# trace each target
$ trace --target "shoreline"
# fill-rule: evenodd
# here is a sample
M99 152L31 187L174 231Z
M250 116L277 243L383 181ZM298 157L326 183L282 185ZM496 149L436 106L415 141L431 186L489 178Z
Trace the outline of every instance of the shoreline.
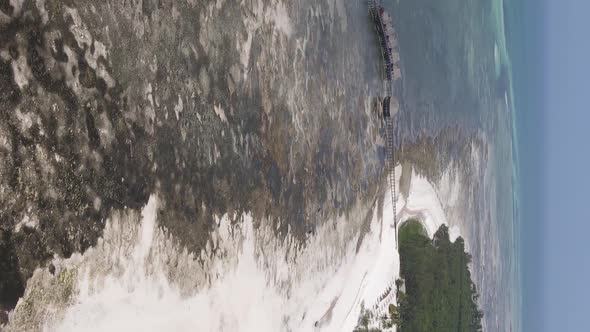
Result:
M397 303L394 284L400 273L399 252L394 249L396 242L390 193L386 189L383 196L379 195L367 215L371 223L360 244L356 243L360 236L352 222L365 214L360 213L323 227L309 239L306 248L293 247L293 240L284 245L272 239L270 229L254 227L252 215L245 215L242 223L236 229L225 216L219 220L219 231L210 247L220 249L231 257L227 261L222 254L201 254L206 266L213 268L213 276L189 254L177 247L168 232L158 227L161 222L157 216L158 198L152 198L140 215L128 212L119 213L110 223L100 245L81 255L65 260L55 260L56 277L45 269L37 270L23 300L12 314L11 325L7 330L19 330L18 322L30 318L39 323L39 328L57 328L65 330L93 331L100 327L116 328L112 323L127 313L142 319L145 330L162 328L174 320L176 331L190 330L199 325L206 331L248 331L257 325L254 321L242 319L250 314L270 319L261 331L352 331L356 326L363 307L375 313L377 317L387 312L390 303ZM435 186L413 171L408 198L399 196L396 204L400 209L400 225L418 213L430 236L443 224L447 222ZM193 275L189 284L201 285L199 290L186 293L188 284L177 284L181 275ZM177 307L175 314L158 311L161 306ZM216 316L207 308L210 304L216 306ZM60 295L65 291L70 295L64 298ZM133 325L132 321L124 321L127 326ZM83 322L92 322L90 327ZM386 331L397 331L395 327Z
M410 219L414 219L420 222L427 232L430 239L443 224L449 226L449 234L451 241L455 241L460 235L460 231L458 226L450 226L447 219L443 206L436 189L424 176L417 174L413 168L412 171L409 188L408 197L404 199L404 195L398 195L398 199L396 203L396 208L398 212L398 231L401 226ZM396 166L396 173L401 175L402 171L401 166ZM399 182L399 177L395 182Z
M450 241L454 242L462 233L458 225L449 226L444 209L445 203L440 200L438 191L458 189L448 184L441 189L427 180L425 176L420 175L412 169L407 197L401 194L397 196L396 206L397 212L397 234L403 224L410 220L417 220L426 230L430 239L442 224L448 225ZM393 270L370 274L366 284L371 284L371 289L382 290L382 299L377 298L377 302L371 306L365 308L371 310L373 317L379 317L387 312L389 304L397 304L397 294L394 290L395 280L400 279L400 262L399 249L397 245L397 239L393 230L393 210L390 190L386 190L382 200L383 204L382 208L380 236L383 251L379 253L380 259L375 262L377 270L382 266L389 266ZM397 164L396 169L396 182L398 187L402 176L402 165ZM371 292L365 292L360 296L363 301L369 301ZM379 319L371 321L369 327L378 327ZM397 331L397 326L390 329L381 329L385 331ZM351 332L356 325L350 325L346 326ZM357 308L357 320L360 315L360 308ZM465 247L468 251L467 241ZM384 277L389 275L389 279Z
M267 317L268 323L260 331L353 331L364 307L378 317L387 312L390 303L397 303L395 284L400 275L400 258L397 250L391 194L386 190L376 197L370 210L357 209L357 213L326 224L308 239L306 247L298 249L294 241L280 242L272 237L273 231L267 227L255 228L253 217L247 213L239 225L233 226L227 216L218 219L218 230L206 252L199 255L204 261L204 266L190 254L178 247L168 232L158 226L162 222L157 215L159 204L157 197L152 197L140 215L129 212L117 213L109 223L104 239L84 255L78 255L66 260L54 260L57 272L55 276L45 269L37 270L16 312L11 312L11 325L7 330L19 330L19 323L37 321L39 328L56 328L67 331L93 331L100 327L117 328L111 323L129 314L141 318L146 330L162 328L173 321L180 322L173 327L181 332L201 325L204 331L249 331L257 325L255 320L243 320L246 316ZM409 219L415 218L422 223L431 238L441 224L449 224L444 211L445 202L438 199L441 189L413 170L410 177L408 194L397 196L398 228ZM370 220L368 229L359 243L361 225L356 221L365 215ZM162 306L175 306L175 314L158 311ZM459 234L459 227L450 227L449 232L453 241ZM400 181L402 165L398 165L396 183ZM179 277L192 275L191 281ZM132 321L125 321L126 326L133 326ZM215 313L207 308L215 305ZM377 328L378 319L371 323ZM386 331L397 331L394 327Z

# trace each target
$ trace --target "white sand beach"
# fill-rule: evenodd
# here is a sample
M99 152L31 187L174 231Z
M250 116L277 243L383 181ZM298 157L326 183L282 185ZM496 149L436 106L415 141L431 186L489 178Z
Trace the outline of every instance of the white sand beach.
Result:
M113 216L99 245L81 256L77 255L67 260L55 260L57 278L44 269L37 271L12 316L9 331L28 326L24 322L41 321L46 331L120 331L127 330L160 331L164 329L191 331L198 325L200 331L352 331L356 325L363 306L379 315L387 312L388 305L395 302L394 282L399 276L399 256L397 251L391 199L387 191L381 215L377 206L373 211L369 229L360 243L358 225L344 219L326 223L309 240L305 249L297 248L292 240L278 241L271 230L264 227L255 230L250 215L243 216L241 226L232 225L227 216L220 218L218 231L213 236L207 251L196 257L176 247L174 242L157 225L158 198L153 196L140 215L126 212ZM421 221L430 236L447 221L435 188L424 178L413 172L407 199L399 195L397 203L399 226L412 217ZM458 236L458 229L450 228L453 238ZM63 298L66 291L71 291L71 297Z

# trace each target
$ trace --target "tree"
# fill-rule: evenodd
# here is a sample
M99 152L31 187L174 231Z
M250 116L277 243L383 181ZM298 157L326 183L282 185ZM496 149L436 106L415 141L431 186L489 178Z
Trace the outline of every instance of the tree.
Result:
M400 242L401 275L405 282L406 293L398 292L398 307L389 308L395 310L389 313L392 319L396 310L400 318L398 326L400 331L459 331L463 332L482 331L481 320L483 316L477 305L478 295L475 286L472 281L468 266L471 260L471 256L465 252L465 247L463 239L459 238L454 242L450 241L447 226L441 226L430 241L420 223L416 221L408 221L400 230L399 236Z

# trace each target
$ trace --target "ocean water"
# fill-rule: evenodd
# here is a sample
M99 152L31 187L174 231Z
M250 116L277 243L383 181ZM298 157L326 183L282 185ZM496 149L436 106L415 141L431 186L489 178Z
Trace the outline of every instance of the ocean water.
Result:
M508 51L512 65L512 78L514 114L513 150L515 151L515 179L515 218L520 226L517 228L519 244L517 248L520 266L518 300L520 305L521 331L541 331L537 314L541 300L538 293L539 283L542 278L539 268L539 259L542 246L540 242L542 229L539 225L540 216L538 206L540 199L540 152L545 141L541 133L542 121L539 111L542 107L539 103L538 92L543 90L539 86L544 53L539 51L542 43L538 33L541 29L543 2L521 0L504 2L505 23Z
M468 145L485 149L483 165L472 162L461 169L464 176L474 182L466 187L468 203L463 219L465 236L470 239L473 262L472 270L478 286L482 290L480 300L483 309L486 329L490 331L520 330L520 316L519 193L518 130L516 125L518 110L514 95L512 54L510 47L516 42L508 37L516 20L511 5L503 1L469 2L455 0L445 1L426 0L406 1L400 0L392 4L399 34L404 81L402 96L402 108L398 135L406 144L424 136L437 138L452 127L453 143L440 139L437 153L447 154L451 158L445 160L461 159L461 147Z
M75 25L35 11L37 25L50 18L58 31L76 36L81 44L90 37L113 65L106 77L122 87L107 99L122 104L121 126L111 125L96 108L96 118L69 119L85 129L95 122L96 136L81 130L71 146L63 147L89 168L97 169L107 184L117 184L116 197L91 190L95 184L80 181L81 206L99 211L87 217L67 208L48 211L58 220L43 237L73 229L78 231L77 245L95 236L82 256L75 246L53 260L55 275L41 264L12 318L13 330L43 330L124 329L130 325L147 329L182 328L190 330L199 323L208 324L203 330L313 330L316 326L333 331L352 330L362 303L373 304L392 284L396 270L389 220L376 187L383 168L381 121L370 105L382 84L378 78L378 51L364 2L302 0L296 3L264 0L240 2L187 0L182 7L159 7L147 0L140 9L126 2L115 6L80 0L67 9ZM445 180L440 187L450 201L464 203L466 212L454 216L449 225L461 227L473 257L473 275L482 292L481 300L488 331L507 331L514 321L513 284L515 271L514 180L513 117L510 66L503 37L503 8L499 3L427 0L389 2L397 21L405 76L398 134L403 145L423 136L435 137L450 129L454 134L436 142L433 153L448 156L464 181L457 181L445 164L437 165ZM46 162L48 172L37 176L46 180L49 194L70 203L53 174L62 174L64 166ZM423 179L420 192L430 194L424 210L431 209L439 194ZM28 90L23 99L32 103L46 100L43 88ZM64 85L64 95L85 100L87 90L71 90ZM112 141L115 156L92 145ZM47 208L32 204L23 221ZM118 166L114 171L99 166L103 158ZM44 151L59 163L62 157L50 154L56 146L44 146ZM79 49L78 40L65 41L68 47ZM36 173L22 178L36 185ZM30 128L25 118L21 129L26 136ZM68 78L72 87L79 86L77 77ZM64 62L63 72L71 72L70 62ZM74 112L59 109L65 119ZM96 64L96 58L87 53L89 64ZM465 183L462 193L452 184ZM266 319L267 326L257 326L257 321ZM95 189L105 189L101 181Z
M34 189L65 204L21 204L28 211L6 212L19 222L50 214L56 221L30 230L46 241L33 242L33 248L66 249L49 253L46 261L40 261L24 294L10 318L13 331L107 329L124 330L131 325L161 330L162 324L180 324L189 331L201 321L204 330L287 330L312 330L318 313L329 313L322 321L327 330L340 331L336 314L354 326L361 307L355 289L333 279L360 282L367 270L348 265L344 278L331 279L337 269L354 258L363 245L375 244L366 229L372 218L383 167L382 121L371 104L383 85L377 74L379 67L375 34L364 2L303 0L296 2L261 0L239 2L186 0L163 4L150 0L142 3L80 1L55 8L42 2L27 1L35 10L22 19L17 9L13 13L15 26L26 30L2 35L23 50L13 65L28 68L24 57L39 59L23 36L43 29L46 21L56 32L41 37L76 36L64 41L68 49L80 50L90 40L110 67L97 69L107 82L117 86L96 109L59 108L67 103L56 102L60 121L82 127L73 139L42 140L43 173L22 176L31 189L38 179L45 180ZM68 84L61 84L62 94L74 104L100 99L93 89L79 89L78 76L70 76L76 58L71 55L57 67L52 55L44 58L54 77L68 77ZM22 93L23 106L14 105L16 121L27 104L48 101L44 86ZM378 273L390 284L372 284L371 303L394 282L390 275ZM220 239L218 218L224 217L237 225L231 228L233 236ZM325 287L348 289L346 301L339 291L317 301L312 297ZM18 139L6 138L4 123L0 123L0 142L22 152ZM68 319L60 329L60 317L49 323L50 315L67 312L85 322ZM30 123L45 110L35 109L19 129L27 136ZM63 150L74 159L75 169L54 165L63 159ZM37 87L39 83L25 72L14 79ZM62 194L64 173L79 191L71 190ZM245 246L242 237L271 245L253 248ZM91 66L96 64L98 55L81 52ZM50 55L54 39L38 43ZM240 231L250 225L261 232L256 236ZM119 122L103 117L104 104ZM1 169L20 165L0 158ZM394 244L384 240L388 255L395 255ZM245 302L229 297L242 289ZM217 306L209 312L206 304L211 297ZM262 318L268 318L269 326L255 326ZM47 10L62 10L64 15L49 15ZM157 204L157 219L147 217ZM252 249L260 262L243 252ZM210 259L221 266L219 271L207 263ZM380 266L360 257L356 262ZM219 279L229 287L214 288ZM48 271L48 264L56 266L55 275ZM200 289L205 297L190 297ZM238 274L229 273L227 267L236 267ZM316 304L324 310L307 311ZM72 212L73 207L93 214ZM153 231L154 223L166 233ZM145 245L158 242L166 248ZM11 84L18 97L19 85ZM3 61L7 56L1 44Z

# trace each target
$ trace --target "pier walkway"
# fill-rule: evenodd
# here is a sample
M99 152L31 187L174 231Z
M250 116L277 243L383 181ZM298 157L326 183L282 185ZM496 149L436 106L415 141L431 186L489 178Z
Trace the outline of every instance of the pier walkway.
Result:
M399 110L399 103L396 95L394 91L395 84L401 77L400 58L396 35L391 15L387 12L378 0L368 0L369 13L374 23L375 28L379 41L384 68L385 83L386 95L383 99L382 107L386 126L386 155L388 162L387 168L389 187L391 194L396 242L397 248L397 215L396 206L397 194L396 190L395 157L395 151L394 116Z

